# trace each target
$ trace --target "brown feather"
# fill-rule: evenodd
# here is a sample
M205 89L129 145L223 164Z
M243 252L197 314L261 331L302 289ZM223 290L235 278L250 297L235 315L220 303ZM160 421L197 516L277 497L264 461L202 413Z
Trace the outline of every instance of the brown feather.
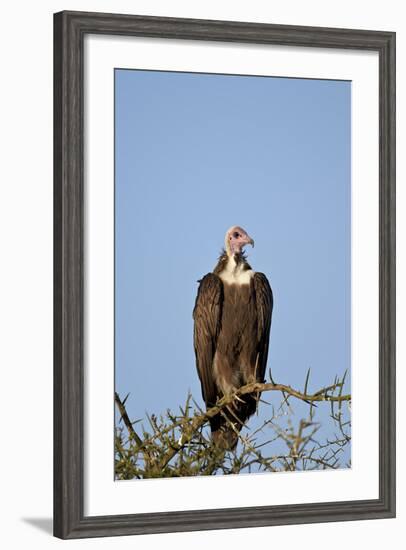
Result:
M261 273L255 273L249 284L242 285L223 283L218 275L225 269L229 257L225 253L220 256L219 261L213 273L208 274L201 280L194 310L194 340L197 368L202 387L203 397L208 408L214 405L217 399L236 390L243 385L256 381L263 382L266 368L273 303L272 291L266 276ZM211 427L215 443L225 449L233 449L237 443L238 433L248 418L256 411L257 399L252 396L244 396L242 400L235 403L232 413L225 411L211 419ZM243 263L243 269L251 269L243 254L235 258L237 264ZM233 422L234 430L228 423Z
M202 388L202 395L207 407L215 405L218 393L212 373L212 367L220 328L223 300L223 285L219 277L215 274L209 273L200 282L195 307L193 312L194 324L194 343L197 367L198 372Z

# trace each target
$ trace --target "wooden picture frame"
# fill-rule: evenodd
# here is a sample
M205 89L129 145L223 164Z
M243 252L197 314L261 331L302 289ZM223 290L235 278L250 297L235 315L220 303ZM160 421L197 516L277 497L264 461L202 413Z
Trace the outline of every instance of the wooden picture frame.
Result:
M54 15L54 535L61 538L75 538L278 525L395 517L395 34L390 32L306 27L94 13L62 12ZM379 120L380 134L379 157L379 246L380 254L379 279L379 499L320 503L104 516L85 516L83 509L84 481L83 463L84 441L83 414L84 410L83 375L84 338L83 333L83 266L84 258L83 157L83 42L85 34L98 34L230 42L375 51L379 53Z

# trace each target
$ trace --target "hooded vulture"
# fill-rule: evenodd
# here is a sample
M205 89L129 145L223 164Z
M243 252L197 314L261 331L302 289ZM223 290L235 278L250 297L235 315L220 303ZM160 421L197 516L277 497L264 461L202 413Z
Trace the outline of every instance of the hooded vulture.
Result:
M203 277L200 281L193 314L194 324L194 343L197 370L201 384L203 398L207 408L214 406L217 400L224 396L232 393L240 387L252 382L264 382L267 359L273 302L272 290L265 275L254 271L247 261L243 249L248 244L254 245L253 239L240 226L233 226L227 232L225 238L225 247L214 270ZM256 411L257 399L252 395L246 395L235 401L233 407L213 417L210 422L213 442L223 450L234 450L238 440L238 434L247 419Z

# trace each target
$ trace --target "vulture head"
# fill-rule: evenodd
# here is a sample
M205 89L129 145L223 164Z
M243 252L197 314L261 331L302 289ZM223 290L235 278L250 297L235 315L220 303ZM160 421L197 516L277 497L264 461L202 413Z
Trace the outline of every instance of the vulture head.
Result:
M248 244L252 245L254 248L254 241L247 233L244 229L239 226L232 226L227 232L225 238L225 248L228 255L231 256L242 253L244 247Z

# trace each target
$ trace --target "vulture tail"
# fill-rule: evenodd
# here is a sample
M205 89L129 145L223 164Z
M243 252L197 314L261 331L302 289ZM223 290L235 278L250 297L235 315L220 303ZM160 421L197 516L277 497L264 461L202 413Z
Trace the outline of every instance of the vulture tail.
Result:
M240 401L229 409L224 409L223 414L219 414L213 417L210 421L211 430L213 443L220 449L224 451L233 451L236 447L238 442L239 434L246 421L256 410L257 402L255 398L251 396L244 396L242 404Z

